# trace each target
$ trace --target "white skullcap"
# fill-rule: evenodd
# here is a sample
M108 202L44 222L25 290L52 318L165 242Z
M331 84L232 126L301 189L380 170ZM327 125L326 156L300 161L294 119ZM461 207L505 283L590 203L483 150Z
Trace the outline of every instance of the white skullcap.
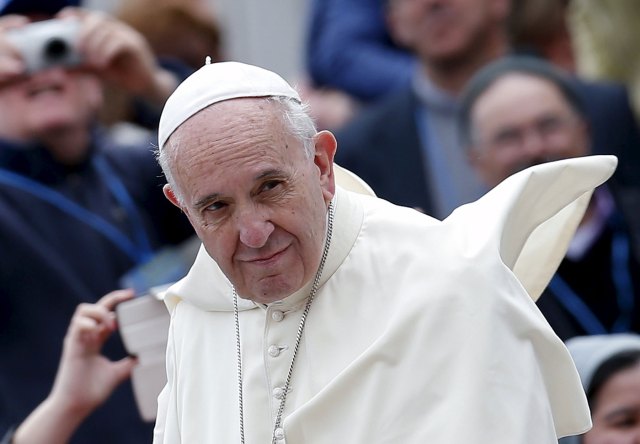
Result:
M162 150L167 140L174 131L189 118L201 110L212 104L230 99L248 97L264 97L273 96L286 97L301 101L298 94L283 78L271 71L252 65L236 62L208 63L191 75L181 83L167 101L161 114L158 132L159 149Z

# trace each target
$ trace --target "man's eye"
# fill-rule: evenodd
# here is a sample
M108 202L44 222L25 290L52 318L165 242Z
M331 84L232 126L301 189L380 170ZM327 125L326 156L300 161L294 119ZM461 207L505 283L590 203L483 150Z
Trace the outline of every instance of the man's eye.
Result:
M206 207L205 210L208 211L218 211L220 210L226 206L226 204L222 202L214 202Z
M516 144L520 141L520 136L519 132L515 130L505 131L500 133L496 136L494 140L496 144L503 146L511 146Z
M271 180L264 183L261 188L261 191L267 191L271 190L275 188L282 183L280 182L282 181L273 180Z
M630 417L626 417L618 419L613 425L616 428L624 429L628 428L632 428L637 426L637 421L635 417L631 416Z

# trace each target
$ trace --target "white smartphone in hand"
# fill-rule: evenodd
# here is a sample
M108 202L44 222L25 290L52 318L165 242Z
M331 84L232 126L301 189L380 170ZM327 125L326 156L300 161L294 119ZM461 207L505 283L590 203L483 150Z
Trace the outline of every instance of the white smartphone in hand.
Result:
M161 296L166 286L152 289L149 293L121 303L116 306L116 312L120 336L128 353L138 358L138 365L134 368L131 379L135 398L140 415L144 421L154 422L157 414L157 397L166 383L165 356L170 316Z

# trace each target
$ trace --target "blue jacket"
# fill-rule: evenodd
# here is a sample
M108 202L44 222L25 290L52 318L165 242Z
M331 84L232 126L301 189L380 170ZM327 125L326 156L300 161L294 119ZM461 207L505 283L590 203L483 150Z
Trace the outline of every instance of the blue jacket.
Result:
M310 7L311 11L306 46L306 62L307 70L314 84L320 87L325 86L341 90L363 101L373 101L393 91L408 85L416 63L415 56L393 44L388 34L384 16L384 9L382 0L313 0Z

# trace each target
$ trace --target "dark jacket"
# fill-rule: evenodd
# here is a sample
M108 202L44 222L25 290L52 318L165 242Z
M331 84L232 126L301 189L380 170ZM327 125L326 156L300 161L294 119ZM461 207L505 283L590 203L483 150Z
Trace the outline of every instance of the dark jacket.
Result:
M406 89L385 99L379 104L366 109L345 127L336 133L338 144L335 162L355 173L371 186L378 196L399 205L421 208L426 214L432 214L433 200L424 169L425 161L416 122L416 114L419 104L418 99L411 89Z
M136 264L134 258L120 249L100 231L43 198L38 192L34 193L0 181L0 357L0 436L9 426L20 422L48 393L52 385L61 352L62 341L75 308L80 302L93 302L106 293L120 287L119 278ZM16 173L48 189L59 193L80 206L101 217L132 238L135 225L133 219L139 217L142 229L153 249L184 240L193 233L185 217L163 197L161 172L149 148L110 147L105 140L97 136L89 158L77 167L67 168L55 162L42 147L19 147L0 141L0 168ZM100 408L83 423L72 441L76 443L143 443L152 441L152 424L143 424L137 412L129 382L119 388L105 405ZM105 354L113 359L126 356L118 337L113 337L106 345ZM113 183L122 183L132 201L133 212L114 197ZM115 178L108 179L100 172L93 161L101 157Z
M640 237L640 187L624 185L615 176L606 184L615 202L615 211L608 223L585 255L578 260L564 259L551 283L543 293L537 303L539 308L560 338L566 340L575 336L626 332L630 331L640 333L640 245L638 241ZM578 298L582 309L571 306L572 298ZM605 331L594 329L594 324L588 320L591 314L597 319L596 326ZM622 245L614 246L615 238Z

